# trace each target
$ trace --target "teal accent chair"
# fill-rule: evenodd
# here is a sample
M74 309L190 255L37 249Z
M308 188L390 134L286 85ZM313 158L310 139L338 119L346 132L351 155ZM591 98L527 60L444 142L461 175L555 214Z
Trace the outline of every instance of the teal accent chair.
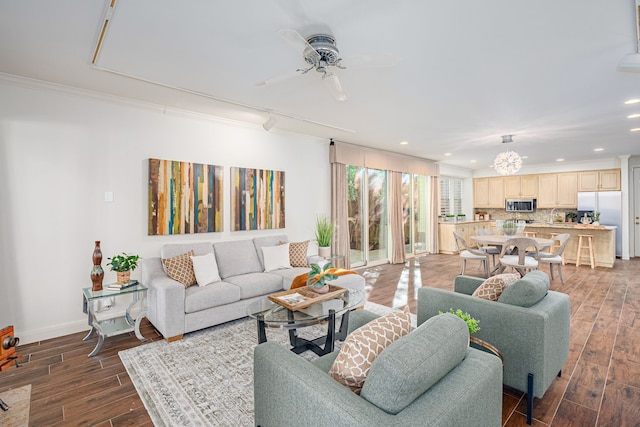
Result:
M281 345L269 341L261 344L254 349L254 379L255 425L263 427L302 426L325 427L341 427L364 426L370 427L417 426L445 427L458 426L496 427L501 425L502 411L502 365L499 358L468 346L469 338L467 325L454 315L446 314L425 322L407 335L394 342L377 356L359 396L329 376L328 372L339 351L335 351L310 363ZM356 310L350 316L350 330L371 320L377 316L365 310Z
M549 276L541 271L532 271L506 288L497 301L490 301L472 296L473 292L482 284L485 279L467 276L456 276L454 286L455 292L435 288L423 287L418 290L418 322L422 322L452 308L462 310L480 321L480 330L473 335L495 346L504 356L504 384L517 390L527 393L527 423L531 425L533 414L533 397L541 398L557 376L561 375L561 370L568 358L569 349L570 299L566 294L549 290Z

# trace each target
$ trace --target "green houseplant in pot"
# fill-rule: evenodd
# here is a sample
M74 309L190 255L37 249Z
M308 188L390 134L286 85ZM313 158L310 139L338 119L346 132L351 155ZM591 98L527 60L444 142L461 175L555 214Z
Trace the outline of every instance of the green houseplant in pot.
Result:
M317 242L319 248L318 251L318 255L325 258L330 257L331 251L331 245L333 234L335 229L335 225L328 216L318 216L316 220L316 224L315 239Z
M455 310L451 307L448 312L455 315L466 322L469 330L469 334L471 335L480 330L479 325L480 321L474 318L468 313L462 311L461 309ZM446 314L442 311L439 311L439 314Z
M337 276L328 272L329 269L333 267L331 263L326 263L322 268L317 264L313 263L310 265L311 269L308 275L309 279L307 280L306 285L311 288L314 292L319 293L327 293L329 289L329 285L326 282L337 279Z
M491 344L479 338L472 336L474 333L480 330L479 325L480 321L474 318L468 313L464 312L460 309L455 310L451 307L448 312L439 311L440 315L447 313L453 314L466 322L469 332L469 343L474 347L493 354L499 357L504 363L504 358L501 352Z
M111 271L115 271L117 274L117 282L121 284L127 284L130 280L130 272L136 269L138 261L140 257L137 255L129 255L123 252L122 254L116 255L107 259L110 261L106 264L111 267Z

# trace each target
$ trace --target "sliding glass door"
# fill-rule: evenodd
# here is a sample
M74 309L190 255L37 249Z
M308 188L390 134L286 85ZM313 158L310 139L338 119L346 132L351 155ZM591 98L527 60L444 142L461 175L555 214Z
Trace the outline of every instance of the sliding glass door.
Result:
M367 264L374 263L379 261L388 262L388 208L387 185L387 175L386 171L374 169L367 169L367 179L368 197L367 201L368 223L368 247Z
M347 165L348 197L348 205L351 267L355 267L380 263L388 261L388 235L387 176L386 171Z

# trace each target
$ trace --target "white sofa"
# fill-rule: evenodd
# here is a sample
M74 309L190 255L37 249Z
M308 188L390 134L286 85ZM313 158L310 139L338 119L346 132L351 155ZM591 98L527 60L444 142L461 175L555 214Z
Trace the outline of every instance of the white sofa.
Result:
M147 294L147 317L168 342L183 338L183 334L244 317L248 306L253 302L269 294L289 289L294 278L309 271L308 267L294 267L265 272L262 247L277 245L288 240L287 236L280 235L243 240L210 243L206 242L164 245L161 249L160 257L145 258L141 260L141 282L149 288ZM167 275L163 266L162 259L170 258L193 250L195 255L214 254L222 281L206 286L195 285L187 287ZM356 274L349 274L338 277L332 284L352 289L365 289L365 278Z

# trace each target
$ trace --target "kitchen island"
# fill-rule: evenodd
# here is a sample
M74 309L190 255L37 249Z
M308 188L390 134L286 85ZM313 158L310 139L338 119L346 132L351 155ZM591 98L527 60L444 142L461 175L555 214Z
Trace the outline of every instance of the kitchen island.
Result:
M567 233L571 235L564 252L566 263L576 264L577 256L579 234L589 234L593 235L593 242L596 266L612 268L616 259L616 226L601 226L586 225L574 223L556 223L552 224L540 223L532 223L526 225L525 232L537 232L537 237L550 238L552 233ZM588 257L583 257L582 263Z

